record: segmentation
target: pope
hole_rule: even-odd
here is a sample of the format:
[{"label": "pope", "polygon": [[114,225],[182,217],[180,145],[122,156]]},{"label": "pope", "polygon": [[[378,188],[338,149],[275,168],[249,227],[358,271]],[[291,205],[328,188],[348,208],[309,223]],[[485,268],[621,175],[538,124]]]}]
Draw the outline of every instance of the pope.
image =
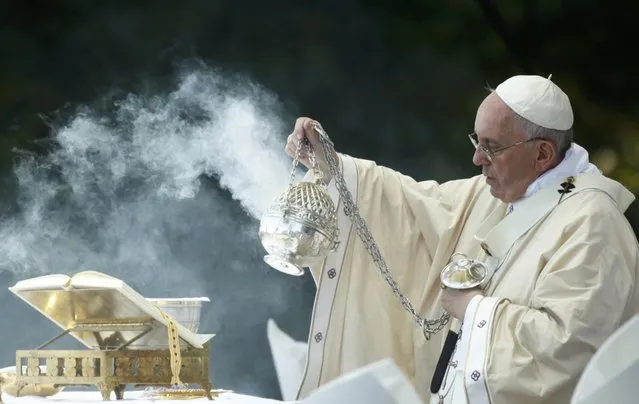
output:
[{"label": "pope", "polygon": [[[635,198],[623,185],[607,177],[589,161],[588,152],[573,140],[573,111],[568,97],[550,78],[520,74],[504,81],[489,93],[478,107],[472,133],[468,136],[474,150],[472,161],[482,172],[474,177],[440,183],[430,180],[416,180],[377,163],[336,152],[339,170],[398,287],[420,316],[428,321],[447,318],[425,334],[385,281],[344,210],[344,202],[337,191],[311,118],[298,118],[285,150],[293,157],[301,138],[308,138],[325,179],[330,179],[328,190],[338,205],[339,247],[311,270],[317,286],[305,370],[298,397],[302,398],[321,385],[362,366],[389,357],[396,362],[427,403],[568,403],[575,385],[588,360],[606,338],[639,310],[639,289],[635,288],[639,267],[639,250],[636,237],[623,214]],[[483,263],[488,269],[488,281],[480,287],[462,291],[441,286],[440,273],[457,253]],[[302,154],[301,162],[309,167],[308,156]]]}]

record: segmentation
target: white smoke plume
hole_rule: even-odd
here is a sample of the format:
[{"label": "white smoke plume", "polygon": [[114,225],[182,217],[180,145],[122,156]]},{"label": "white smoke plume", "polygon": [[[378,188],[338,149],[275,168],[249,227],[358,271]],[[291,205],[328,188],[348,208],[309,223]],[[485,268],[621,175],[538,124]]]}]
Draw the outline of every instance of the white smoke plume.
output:
[{"label": "white smoke plume", "polygon": [[[228,270],[242,270],[242,260],[232,256],[220,240],[227,234],[242,232],[257,235],[257,220],[271,201],[287,185],[291,160],[283,153],[285,137],[292,127],[291,123],[283,124],[277,113],[277,100],[265,90],[248,82],[229,80],[210,70],[197,70],[183,75],[174,91],[164,95],[149,97],[130,95],[114,104],[108,113],[85,108],[64,124],[52,130],[52,151],[45,156],[22,154],[14,170],[18,183],[20,214],[2,218],[0,222],[0,271],[9,271],[21,278],[48,273],[73,273],[89,269],[101,271],[144,284],[162,278],[166,289],[178,279],[197,289],[198,280],[189,280],[190,265],[199,265],[206,250],[225,249],[212,256]],[[241,210],[230,211],[223,199],[230,197],[239,203],[248,217],[241,218]],[[208,178],[218,183],[218,187],[204,186]],[[211,239],[207,240],[196,239],[202,235]],[[241,245],[236,254],[243,254]],[[248,251],[259,256],[260,251]]]}]

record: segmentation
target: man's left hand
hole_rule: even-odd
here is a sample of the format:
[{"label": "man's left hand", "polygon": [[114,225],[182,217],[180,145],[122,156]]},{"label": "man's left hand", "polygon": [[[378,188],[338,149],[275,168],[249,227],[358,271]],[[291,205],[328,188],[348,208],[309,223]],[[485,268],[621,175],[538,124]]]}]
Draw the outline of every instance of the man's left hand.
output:
[{"label": "man's left hand", "polygon": [[443,308],[453,317],[463,322],[467,307],[473,297],[484,294],[479,289],[461,290],[447,288],[442,291],[441,299]]}]

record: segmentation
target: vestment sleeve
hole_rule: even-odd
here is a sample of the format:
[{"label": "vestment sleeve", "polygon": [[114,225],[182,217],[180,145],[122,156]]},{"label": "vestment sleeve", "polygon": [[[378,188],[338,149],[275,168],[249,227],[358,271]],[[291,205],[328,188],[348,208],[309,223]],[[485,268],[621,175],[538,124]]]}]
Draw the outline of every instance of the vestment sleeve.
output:
[{"label": "vestment sleeve", "polygon": [[636,260],[636,241],[630,237],[618,214],[603,210],[579,217],[567,228],[558,230],[556,251],[549,255],[536,284],[531,286],[533,290],[530,305],[520,305],[498,297],[484,297],[466,317],[472,320],[464,324],[464,331],[469,337],[469,352],[464,373],[464,381],[470,403],[495,403],[562,402],[566,398],[554,396],[560,388],[574,381],[598,347],[621,323],[634,289]]},{"label": "vestment sleeve", "polygon": [[[475,178],[446,182],[441,184],[432,180],[419,182],[410,177],[371,161],[339,154],[342,173],[345,159],[350,159],[355,168],[355,176],[343,173],[347,187],[352,194],[357,195],[356,200],[357,209],[364,220],[387,263],[392,268],[395,276],[401,277],[402,273],[410,269],[406,265],[406,259],[409,254],[413,263],[427,269],[436,254],[450,255],[447,249],[439,249],[440,245],[450,246],[452,239],[462,226],[455,227],[455,223],[459,224],[465,211],[469,210],[470,201],[477,195],[479,181]],[[340,209],[344,209],[344,202],[338,196],[334,199]],[[361,242],[357,236],[340,242],[357,243]],[[317,265],[312,271],[316,280],[322,265]],[[328,185],[329,190],[335,187],[335,178]],[[312,179],[312,173],[308,173],[306,179]],[[340,233],[344,235],[346,229],[340,228]],[[346,225],[351,225],[350,219]]]}]

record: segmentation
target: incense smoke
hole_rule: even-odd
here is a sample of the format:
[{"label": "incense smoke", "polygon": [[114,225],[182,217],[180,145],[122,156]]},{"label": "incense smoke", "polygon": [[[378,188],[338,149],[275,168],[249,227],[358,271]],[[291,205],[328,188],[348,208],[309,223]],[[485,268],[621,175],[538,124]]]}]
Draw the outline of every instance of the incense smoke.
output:
[{"label": "incense smoke", "polygon": [[[0,269],[8,270],[22,277],[50,273],[73,273],[87,269],[102,270],[118,276],[123,275],[140,283],[156,281],[158,272],[168,284],[184,278],[173,276],[188,270],[188,262],[178,259],[172,250],[175,233],[188,238],[190,226],[203,227],[208,223],[211,231],[238,232],[237,225],[216,199],[225,198],[219,188],[226,189],[251,217],[257,218],[287,183],[290,160],[283,153],[284,127],[270,112],[274,99],[258,87],[229,88],[222,78],[211,73],[198,72],[184,76],[175,91],[163,97],[144,98],[132,95],[116,104],[114,118],[106,118],[97,111],[84,110],[54,133],[55,149],[44,158],[25,154],[15,169],[19,186],[21,215],[3,220],[0,230]],[[216,190],[204,189],[204,177],[215,177],[219,185]]]},{"label": "incense smoke", "polygon": [[[300,300],[299,284],[269,269],[261,260],[264,252],[257,238],[258,218],[288,182],[291,161],[284,153],[284,141],[293,124],[282,121],[276,98],[257,85],[228,79],[207,69],[183,74],[172,93],[152,96],[127,95],[104,110],[81,108],[72,118],[52,129],[50,152],[44,156],[21,152],[15,166],[18,214],[0,216],[0,278],[10,278],[8,284],[30,277],[54,273],[72,274],[86,270],[97,270],[120,278],[146,297],[167,297],[210,296],[212,302],[203,306],[200,332],[218,334],[213,343],[213,366],[218,386],[258,394],[275,381],[272,372],[261,386],[264,372],[271,372],[270,355],[265,341],[266,317],[283,312]],[[42,330],[55,336],[58,330],[6,292],[0,301],[37,320],[35,326],[15,317],[15,328],[0,330],[0,339],[10,341],[0,357],[9,366],[16,349],[35,347],[44,341]]]}]

